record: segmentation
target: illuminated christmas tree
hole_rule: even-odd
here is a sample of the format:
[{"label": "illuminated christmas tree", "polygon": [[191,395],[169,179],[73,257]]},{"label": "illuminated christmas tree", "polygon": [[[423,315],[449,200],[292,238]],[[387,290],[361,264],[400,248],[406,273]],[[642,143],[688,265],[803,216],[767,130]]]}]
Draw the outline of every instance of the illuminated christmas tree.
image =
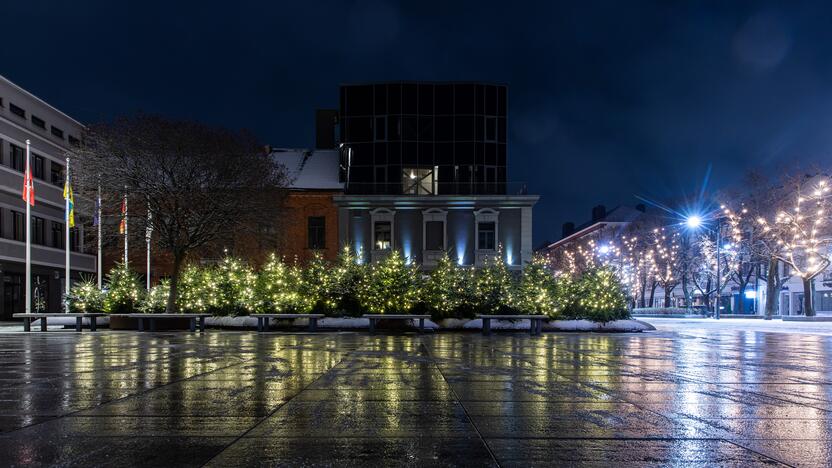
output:
[{"label": "illuminated christmas tree", "polygon": [[527,314],[552,314],[555,308],[555,297],[556,283],[554,275],[549,269],[547,258],[537,255],[525,266],[514,297],[516,308],[521,312]]},{"label": "illuminated christmas tree", "polygon": [[502,259],[501,249],[498,249],[498,255],[485,261],[483,267],[476,271],[473,302],[479,313],[492,313],[511,312],[514,304],[513,291],[514,284],[511,275]]},{"label": "illuminated christmas tree", "polygon": [[599,267],[585,271],[578,282],[577,289],[577,307],[578,317],[594,321],[601,322],[628,318],[627,297],[620,280],[613,270],[608,267]]},{"label": "illuminated christmas tree", "polygon": [[456,315],[466,298],[465,270],[461,269],[447,254],[440,259],[423,284],[421,296],[427,310],[436,319],[451,317]]},{"label": "illuminated christmas tree", "polygon": [[311,301],[305,299],[301,292],[301,288],[303,279],[301,269],[296,265],[288,265],[275,255],[271,254],[259,273],[255,290],[258,311],[269,313],[306,313],[311,307]]},{"label": "illuminated christmas tree", "polygon": [[69,302],[70,313],[89,313],[102,312],[104,309],[105,294],[97,287],[96,281],[91,278],[85,277],[79,282],[73,285],[67,298]]},{"label": "illuminated christmas tree", "polygon": [[357,297],[360,304],[368,313],[407,313],[419,299],[420,274],[415,264],[408,265],[403,257],[398,251],[394,251],[385,259],[380,262],[373,264],[359,282],[357,293]]},{"label": "illuminated christmas tree", "polygon": [[168,279],[163,279],[146,294],[139,307],[140,311],[144,313],[162,313],[165,311],[170,290],[170,283]]},{"label": "illuminated christmas tree", "polygon": [[117,263],[107,276],[107,290],[106,297],[104,301],[104,310],[108,313],[134,313],[143,297],[145,291],[141,284],[139,277],[123,263]]}]

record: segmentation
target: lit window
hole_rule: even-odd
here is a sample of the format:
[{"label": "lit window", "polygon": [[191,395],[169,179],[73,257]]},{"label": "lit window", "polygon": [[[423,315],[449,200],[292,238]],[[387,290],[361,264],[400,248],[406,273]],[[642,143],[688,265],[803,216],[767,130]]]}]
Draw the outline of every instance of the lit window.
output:
[{"label": "lit window", "polygon": [[390,250],[392,246],[392,224],[388,221],[377,221],[374,225],[374,244],[375,250]]},{"label": "lit window", "polygon": [[402,172],[402,193],[414,195],[432,195],[437,193],[437,188],[438,182],[435,176],[436,172],[435,168],[405,168]]}]

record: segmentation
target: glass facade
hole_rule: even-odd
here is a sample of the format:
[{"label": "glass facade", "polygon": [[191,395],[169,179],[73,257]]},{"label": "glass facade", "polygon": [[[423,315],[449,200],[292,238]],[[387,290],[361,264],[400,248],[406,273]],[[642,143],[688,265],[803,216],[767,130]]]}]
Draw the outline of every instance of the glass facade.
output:
[{"label": "glass facade", "polygon": [[506,114],[507,106],[506,87],[501,85],[470,83],[429,83],[394,82],[386,83],[342,86],[340,92],[341,170],[348,194],[384,194],[441,195],[464,194],[504,194],[506,190]]}]

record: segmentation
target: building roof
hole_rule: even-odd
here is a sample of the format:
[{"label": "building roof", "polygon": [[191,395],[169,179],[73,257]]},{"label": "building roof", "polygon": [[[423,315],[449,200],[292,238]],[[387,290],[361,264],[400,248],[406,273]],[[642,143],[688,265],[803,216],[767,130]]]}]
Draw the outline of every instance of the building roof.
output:
[{"label": "building roof", "polygon": [[282,149],[271,149],[270,156],[286,167],[290,179],[289,188],[300,190],[343,190],[345,184],[339,181],[339,152],[335,150]]},{"label": "building roof", "polygon": [[555,248],[592,233],[611,225],[625,225],[634,221],[645,214],[645,212],[633,207],[623,205],[619,205],[606,213],[603,218],[589,221],[575,228],[573,232],[565,237],[543,248],[547,250]]}]

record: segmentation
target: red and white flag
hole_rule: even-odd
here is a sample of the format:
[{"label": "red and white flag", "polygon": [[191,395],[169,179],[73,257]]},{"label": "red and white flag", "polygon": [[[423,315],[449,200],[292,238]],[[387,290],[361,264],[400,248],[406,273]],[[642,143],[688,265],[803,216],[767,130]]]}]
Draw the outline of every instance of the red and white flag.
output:
[{"label": "red and white flag", "polygon": [[31,206],[35,206],[35,194],[33,180],[29,163],[27,159],[26,170],[24,177],[23,187],[22,194],[22,199],[31,205]]}]

